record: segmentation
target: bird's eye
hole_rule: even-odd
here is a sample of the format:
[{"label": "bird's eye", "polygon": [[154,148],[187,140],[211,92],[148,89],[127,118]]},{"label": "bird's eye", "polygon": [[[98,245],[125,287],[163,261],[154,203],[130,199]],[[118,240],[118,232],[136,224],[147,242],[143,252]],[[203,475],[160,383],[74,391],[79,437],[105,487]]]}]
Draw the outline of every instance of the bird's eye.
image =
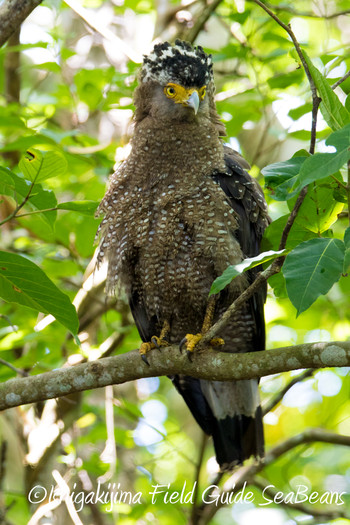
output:
[{"label": "bird's eye", "polygon": [[176,91],[174,87],[170,86],[166,86],[164,90],[165,94],[170,98],[171,98],[175,97],[176,93]]},{"label": "bird's eye", "polygon": [[203,100],[206,94],[206,86],[203,86],[199,91],[199,95],[201,100]]}]

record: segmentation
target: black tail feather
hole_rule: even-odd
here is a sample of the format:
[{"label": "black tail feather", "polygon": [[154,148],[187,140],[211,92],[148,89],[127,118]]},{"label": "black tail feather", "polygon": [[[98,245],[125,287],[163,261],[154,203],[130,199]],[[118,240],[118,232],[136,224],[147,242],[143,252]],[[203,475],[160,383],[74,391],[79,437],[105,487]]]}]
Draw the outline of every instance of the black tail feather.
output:
[{"label": "black tail feather", "polygon": [[253,417],[242,415],[238,415],[215,420],[214,424],[212,428],[212,432],[217,462],[219,463],[221,470],[228,470],[239,464],[242,464],[244,460],[252,456],[259,458],[264,457],[264,443],[262,417],[261,407],[259,406],[256,410],[255,416]]}]

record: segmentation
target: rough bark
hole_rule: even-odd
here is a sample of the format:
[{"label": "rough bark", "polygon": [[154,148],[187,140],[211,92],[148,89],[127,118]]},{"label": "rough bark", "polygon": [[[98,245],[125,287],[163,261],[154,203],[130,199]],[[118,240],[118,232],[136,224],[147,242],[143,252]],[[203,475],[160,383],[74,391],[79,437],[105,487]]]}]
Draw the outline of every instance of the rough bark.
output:
[{"label": "rough bark", "polygon": [[177,344],[159,351],[155,350],[148,354],[149,367],[142,361],[137,350],[131,352],[33,376],[12,379],[0,385],[0,411],[12,407],[67,395],[76,392],[98,388],[113,384],[119,384],[140,378],[176,374],[180,373],[205,379],[218,380],[233,380],[254,378],[297,369],[308,368],[342,367],[350,366],[350,342],[335,342],[325,343],[320,342],[292,346],[267,351],[242,354],[229,354],[208,349],[195,353],[192,362],[185,355],[180,354]]}]

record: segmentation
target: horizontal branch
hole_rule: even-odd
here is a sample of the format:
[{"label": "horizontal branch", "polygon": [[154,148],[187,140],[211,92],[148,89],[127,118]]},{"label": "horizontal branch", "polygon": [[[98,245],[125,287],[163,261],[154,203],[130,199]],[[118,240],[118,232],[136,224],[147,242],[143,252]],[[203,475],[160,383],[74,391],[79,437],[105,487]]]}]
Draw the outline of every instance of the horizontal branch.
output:
[{"label": "horizontal branch", "polygon": [[0,385],[0,410],[62,396],[78,392],[102,387],[113,384],[119,384],[140,378],[178,374],[182,374],[209,380],[234,380],[255,378],[302,368],[317,368],[350,366],[350,341],[326,343],[322,342],[305,344],[259,352],[252,352],[244,354],[235,354],[220,352],[208,348],[193,354],[192,363],[185,354],[180,354],[178,346],[174,345],[158,351],[154,350],[147,355],[150,365],[148,367],[141,359],[137,350],[131,352],[41,374],[24,378],[14,378]]}]

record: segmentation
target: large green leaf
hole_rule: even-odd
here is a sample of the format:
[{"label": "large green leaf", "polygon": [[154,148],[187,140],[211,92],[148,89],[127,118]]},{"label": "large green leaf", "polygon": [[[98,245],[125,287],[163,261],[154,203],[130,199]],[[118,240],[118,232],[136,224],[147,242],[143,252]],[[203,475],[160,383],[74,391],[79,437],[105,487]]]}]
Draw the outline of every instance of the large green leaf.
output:
[{"label": "large green leaf", "polygon": [[23,173],[24,177],[28,180],[38,182],[60,175],[65,173],[67,168],[67,161],[61,153],[57,151],[40,151],[34,148],[30,148],[22,158],[19,163],[19,167]]},{"label": "large green leaf", "polygon": [[350,122],[350,114],[346,108],[341,103],[339,99],[332,89],[327,80],[313,64],[304,49],[303,53],[319,95],[322,100],[320,107],[323,116],[329,126],[333,130],[337,130],[342,128]]},{"label": "large green leaf", "polygon": [[279,251],[270,251],[264,252],[254,257],[245,259],[241,262],[235,265],[231,265],[224,271],[222,275],[215,279],[211,287],[210,294],[211,295],[218,293],[222,290],[236,277],[242,273],[259,265],[274,259],[286,253],[286,250]]},{"label": "large green leaf", "polygon": [[276,200],[284,200],[292,198],[298,191],[291,191],[298,177],[301,167],[308,157],[302,156],[297,156],[285,161],[271,164],[262,169],[262,173],[265,178],[266,187],[271,191],[271,196]]},{"label": "large green leaf", "polygon": [[74,307],[71,303],[67,295],[60,291],[56,286],[37,265],[20,255],[8,252],[0,251],[0,295],[5,301],[18,303],[44,313],[52,315],[74,335],[77,334],[79,323],[76,311]]},{"label": "large green leaf", "polygon": [[[297,216],[295,222],[302,227],[311,231],[319,235],[329,229],[337,219],[345,204],[337,201],[333,197],[333,192],[338,184],[330,177],[320,181],[316,181],[309,185],[307,194],[300,208]],[[291,210],[295,202],[291,200],[287,202]]]},{"label": "large green leaf", "polygon": [[287,255],[285,262],[282,269],[286,282],[286,286],[289,298],[297,310],[297,315],[308,309],[319,296],[327,293],[336,281],[338,281],[342,273],[345,249],[344,243],[338,239],[315,238],[302,243]]},{"label": "large green leaf", "polygon": [[14,175],[11,171],[0,166],[0,195],[7,195],[11,196],[14,194],[15,188]]},{"label": "large green leaf", "polygon": [[[274,250],[278,250],[284,228],[285,228],[289,214],[280,217],[272,222],[265,230],[261,246],[263,251]],[[295,220],[287,238],[286,248],[290,250],[300,243],[315,237],[318,234],[302,226],[297,222]]]},{"label": "large green leaf", "polygon": [[[0,185],[1,193],[8,195],[16,199],[19,204],[27,197],[32,185],[27,181],[22,179],[12,172],[0,167]],[[30,208],[34,211],[39,211],[54,208],[57,206],[57,200],[53,191],[49,190],[44,190],[40,184],[34,184],[27,202],[26,202],[25,206]],[[40,213],[40,217],[52,228],[56,220],[57,212],[54,211]]]},{"label": "large green leaf", "polygon": [[324,178],[337,172],[350,158],[350,123],[342,129],[333,133],[327,138],[326,143],[327,145],[335,147],[337,151],[333,153],[317,153],[307,158],[303,164],[302,164],[297,182],[299,183],[298,190],[299,191],[306,185],[316,180]]}]

